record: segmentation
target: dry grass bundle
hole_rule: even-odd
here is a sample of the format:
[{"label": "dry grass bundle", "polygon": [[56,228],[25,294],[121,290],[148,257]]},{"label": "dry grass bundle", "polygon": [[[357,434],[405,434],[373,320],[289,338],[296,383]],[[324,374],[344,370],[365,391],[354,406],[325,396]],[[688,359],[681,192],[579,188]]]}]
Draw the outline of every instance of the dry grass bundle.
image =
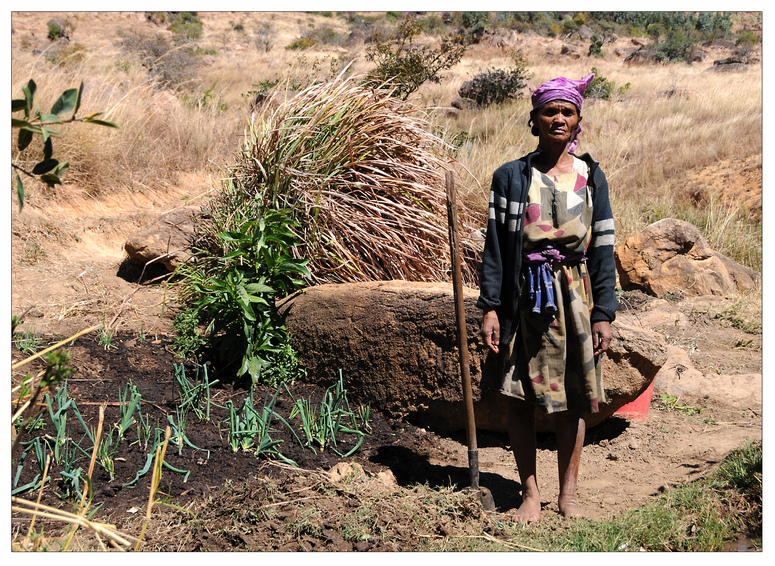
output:
[{"label": "dry grass bundle", "polygon": [[[302,243],[294,253],[311,260],[309,267],[315,283],[397,279],[419,281],[448,281],[449,251],[444,169],[453,167],[446,143],[431,133],[429,124],[420,110],[380,92],[359,85],[356,78],[342,73],[332,81],[311,86],[273,109],[266,105],[252,122],[235,172],[234,183],[237,193],[221,197],[222,210],[236,212],[247,201],[291,209],[300,226],[295,232]],[[475,269],[466,265],[463,276],[468,284],[476,281]],[[461,209],[464,235],[473,230],[465,225],[468,212]]]}]

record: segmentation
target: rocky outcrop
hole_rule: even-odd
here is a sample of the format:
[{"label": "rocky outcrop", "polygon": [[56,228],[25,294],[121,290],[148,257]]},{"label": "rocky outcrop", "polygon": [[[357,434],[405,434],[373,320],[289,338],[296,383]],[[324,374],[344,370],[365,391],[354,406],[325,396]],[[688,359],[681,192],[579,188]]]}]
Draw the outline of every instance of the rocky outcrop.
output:
[{"label": "rocky outcrop", "polygon": [[[326,386],[338,379],[340,370],[349,396],[391,415],[446,433],[464,429],[465,420],[456,337],[452,284],[389,281],[313,286],[282,301],[278,306],[293,339],[301,364],[306,368],[308,381]],[[647,388],[665,360],[664,339],[660,334],[614,323],[614,341],[604,362],[607,402],[601,406],[601,412],[587,420],[590,427],[598,424]],[[502,432],[506,430],[506,414],[497,395],[482,395],[479,386],[485,351],[479,336],[481,313],[474,305],[479,292],[467,288],[464,293],[471,376],[478,429]],[[542,416],[538,422],[538,430],[547,430],[552,424]]]},{"label": "rocky outcrop", "polygon": [[169,271],[174,271],[179,264],[185,262],[191,257],[190,248],[192,238],[195,232],[195,219],[200,209],[193,207],[184,207],[174,210],[162,216],[155,222],[131,234],[125,243],[124,247],[130,261],[136,264],[145,265],[151,262],[163,266]]},{"label": "rocky outcrop", "polygon": [[625,290],[638,289],[659,297],[667,295],[681,297],[704,295],[726,295],[748,289],[754,286],[760,278],[757,273],[712,250],[697,228],[688,222],[667,218],[650,225],[640,233],[628,239],[614,251],[621,287]]},{"label": "rocky outcrop", "polygon": [[561,55],[570,57],[573,59],[578,59],[582,56],[577,46],[567,44],[563,44],[561,50]]},{"label": "rocky outcrop", "polygon": [[739,374],[711,373],[705,374],[695,368],[689,355],[686,351],[675,346],[667,346],[667,360],[654,379],[654,395],[669,395],[673,397],[685,399],[712,399],[715,404],[725,405],[735,410],[760,410],[762,406],[762,374]]}]

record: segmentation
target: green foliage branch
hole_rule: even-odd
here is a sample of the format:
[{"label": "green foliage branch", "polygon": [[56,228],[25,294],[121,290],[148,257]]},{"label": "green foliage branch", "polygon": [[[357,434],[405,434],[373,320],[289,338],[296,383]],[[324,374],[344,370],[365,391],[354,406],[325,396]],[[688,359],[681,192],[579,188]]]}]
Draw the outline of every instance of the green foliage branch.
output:
[{"label": "green foliage branch", "polygon": [[280,368],[292,368],[294,364],[288,364],[286,358],[294,356],[287,346],[290,339],[276,310],[275,301],[302,286],[309,272],[306,266],[308,260],[294,258],[289,250],[298,243],[291,229],[296,224],[287,211],[273,209],[255,201],[234,212],[238,217],[228,214],[232,222],[224,231],[224,218],[216,215],[206,223],[210,231],[209,246],[195,249],[197,261],[183,266],[177,271],[182,277],[180,296],[185,308],[175,319],[176,335],[174,344],[179,352],[191,356],[202,356],[208,348],[213,350],[224,367],[235,367],[238,378],[248,374],[253,383],[274,381],[280,378],[272,369],[275,364]]},{"label": "green foliage branch", "polygon": [[606,78],[602,75],[597,67],[592,67],[591,72],[596,75],[585,91],[585,97],[607,100],[615,99],[620,100],[626,91],[630,89],[631,83],[626,83],[621,86],[617,86],[615,82]]},{"label": "green foliage branch", "polygon": [[461,34],[455,33],[446,34],[440,38],[438,48],[425,44],[419,44],[417,40],[423,30],[422,22],[408,14],[399,24],[395,34],[389,35],[376,31],[366,52],[366,59],[377,66],[367,76],[365,83],[374,86],[386,86],[393,89],[396,97],[405,100],[425,82],[437,83],[442,79],[440,72],[450,68],[461,60],[467,48],[467,43]]},{"label": "green foliage branch", "polygon": [[515,65],[509,69],[492,69],[479,73],[461,87],[459,94],[464,97],[474,100],[481,106],[485,106],[493,104],[500,104],[520,96],[521,89],[525,87],[532,74],[528,70],[526,61],[521,51],[516,51],[511,55]]},{"label": "green foliage branch", "polygon": [[120,128],[116,123],[98,118],[104,112],[93,112],[81,118],[76,116],[80,108],[84,85],[82,81],[79,88],[66,89],[55,102],[48,113],[43,113],[35,105],[35,96],[37,92],[37,85],[32,78],[23,89],[24,98],[12,99],[12,114],[23,112],[24,118],[12,118],[12,129],[19,130],[16,141],[18,154],[24,152],[31,144],[35,136],[39,136],[43,144],[42,158],[29,170],[16,163],[11,163],[15,173],[15,186],[20,213],[23,207],[24,197],[24,188],[20,174],[39,180],[52,190],[57,185],[61,185],[63,177],[70,165],[69,161],[61,162],[53,156],[53,137],[61,137],[63,133],[53,127],[75,122],[82,122],[116,128]]}]

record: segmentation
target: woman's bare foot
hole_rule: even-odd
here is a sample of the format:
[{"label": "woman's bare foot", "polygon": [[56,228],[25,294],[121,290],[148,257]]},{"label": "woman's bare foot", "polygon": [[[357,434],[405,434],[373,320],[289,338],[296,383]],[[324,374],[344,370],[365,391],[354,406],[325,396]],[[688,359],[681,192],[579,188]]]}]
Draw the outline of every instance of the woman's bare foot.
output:
[{"label": "woman's bare foot", "polygon": [[560,513],[566,518],[579,517],[585,516],[574,497],[569,497],[561,496],[558,500],[558,505]]},{"label": "woman's bare foot", "polygon": [[539,520],[541,507],[540,498],[539,494],[534,495],[526,494],[521,504],[514,515],[515,521],[522,523],[530,523]]}]

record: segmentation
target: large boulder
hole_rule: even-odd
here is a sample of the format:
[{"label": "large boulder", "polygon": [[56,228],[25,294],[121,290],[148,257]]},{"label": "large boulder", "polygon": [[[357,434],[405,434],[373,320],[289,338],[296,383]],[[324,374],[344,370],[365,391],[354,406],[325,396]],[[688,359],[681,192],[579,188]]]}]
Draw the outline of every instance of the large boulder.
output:
[{"label": "large boulder", "polygon": [[152,263],[162,266],[169,271],[174,271],[178,265],[187,261],[191,256],[190,248],[196,225],[196,215],[200,213],[197,207],[181,207],[165,214],[153,223],[131,234],[125,243],[124,248],[131,262],[141,265]]},{"label": "large boulder", "polygon": [[[341,376],[349,395],[359,403],[367,403],[395,418],[403,418],[443,433],[456,432],[466,427],[455,325],[452,284],[388,281],[321,285],[308,288],[280,302],[278,306],[292,337],[309,382],[330,386]],[[614,340],[604,364],[607,402],[601,406],[601,412],[588,418],[588,426],[595,426],[646,389],[665,360],[665,339],[657,333],[614,323]],[[474,305],[479,293],[472,289],[464,289],[470,369],[477,425],[480,429],[501,432],[506,431],[506,417],[500,396],[487,394],[483,398],[479,386],[485,350],[479,335],[482,314]],[[540,415],[537,429],[549,430],[551,421]]]},{"label": "large boulder", "polygon": [[625,290],[638,289],[655,296],[671,295],[681,297],[707,295],[723,296],[751,288],[760,280],[758,274],[711,249],[697,228],[690,223],[668,217],[652,224],[638,234],[628,239],[614,251],[621,286]]}]

